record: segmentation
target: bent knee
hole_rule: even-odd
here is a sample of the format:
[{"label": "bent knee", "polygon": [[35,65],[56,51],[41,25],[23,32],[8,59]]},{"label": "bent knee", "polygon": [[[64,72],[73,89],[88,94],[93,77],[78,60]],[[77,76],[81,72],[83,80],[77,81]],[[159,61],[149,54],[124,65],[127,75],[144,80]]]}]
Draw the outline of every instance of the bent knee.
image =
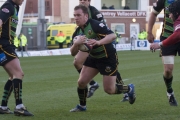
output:
[{"label": "bent knee", "polygon": [[73,64],[74,66],[78,66],[79,62],[78,60],[74,59]]},{"label": "bent knee", "polygon": [[14,78],[16,78],[23,79],[24,75],[24,73],[22,72],[20,72],[16,74],[15,73]]},{"label": "bent knee", "polygon": [[76,69],[81,69],[83,65],[83,62],[79,60],[75,59],[74,58],[73,65],[74,65]]},{"label": "bent knee", "polygon": [[107,94],[111,94],[110,95],[115,93],[115,90],[111,88],[104,88],[104,90]]},{"label": "bent knee", "polygon": [[83,81],[78,81],[78,86],[82,88],[85,88],[87,85],[87,83]]},{"label": "bent knee", "polygon": [[165,68],[164,73],[166,77],[171,77],[172,75],[172,70],[170,69],[166,69]]}]

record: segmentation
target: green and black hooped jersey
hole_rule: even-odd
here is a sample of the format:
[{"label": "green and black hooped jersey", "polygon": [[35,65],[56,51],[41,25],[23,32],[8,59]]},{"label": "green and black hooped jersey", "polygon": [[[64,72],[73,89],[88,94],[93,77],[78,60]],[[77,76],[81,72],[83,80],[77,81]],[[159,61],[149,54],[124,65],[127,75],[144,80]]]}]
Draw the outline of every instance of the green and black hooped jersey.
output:
[{"label": "green and black hooped jersey", "polygon": [[[73,35],[72,39],[74,39],[74,37],[80,35],[84,35],[88,38],[90,39],[94,39],[98,41],[99,40],[105,37],[106,35],[111,34],[114,32],[112,31],[103,23],[93,19],[89,19],[84,26],[84,29],[83,29],[79,27],[76,30]],[[107,58],[110,54],[114,54],[116,51],[112,44],[113,43],[111,43],[107,44],[98,46],[94,46],[92,50],[90,52],[90,56],[94,57],[92,58],[97,58],[97,59],[101,58],[105,58],[105,57]]]},{"label": "green and black hooped jersey", "polygon": [[169,17],[169,15],[168,6],[175,1],[177,0],[158,0],[155,4],[154,2],[153,8],[154,12],[158,14],[160,13],[163,8],[164,10],[164,19],[162,31],[161,35],[164,39],[168,37],[172,34],[174,29],[173,28],[173,22]]},{"label": "green and black hooped jersey", "polygon": [[12,0],[7,0],[0,8],[0,19],[1,19],[3,23],[1,28],[0,29],[0,44],[13,44],[14,42],[14,38],[16,33],[16,29],[18,22],[18,16],[19,6],[15,4]]}]

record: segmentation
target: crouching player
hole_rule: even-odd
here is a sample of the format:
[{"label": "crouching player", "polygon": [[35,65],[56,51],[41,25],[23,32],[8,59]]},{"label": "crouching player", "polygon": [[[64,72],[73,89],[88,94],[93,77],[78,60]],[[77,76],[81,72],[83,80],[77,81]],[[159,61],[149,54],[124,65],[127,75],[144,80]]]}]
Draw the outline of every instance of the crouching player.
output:
[{"label": "crouching player", "polygon": [[89,39],[87,43],[88,44],[93,46],[92,50],[91,51],[84,64],[78,80],[78,86],[77,90],[79,98],[80,104],[79,104],[74,108],[70,110],[70,112],[85,111],[86,111],[86,101],[88,89],[87,86],[90,81],[99,73],[104,76],[103,77],[103,83],[104,91],[109,94],[115,94],[128,93],[129,97],[129,103],[132,104],[134,103],[136,98],[135,93],[134,86],[133,84],[125,85],[120,84],[116,84],[116,80],[118,61],[118,57],[115,49],[112,44],[112,42],[116,37],[116,36],[111,30],[107,28],[107,26],[100,22],[92,19],[88,19],[88,8],[82,5],[79,5],[74,8],[74,16],[77,26],[79,26],[76,30],[73,35],[73,38],[79,35],[85,35],[83,36],[79,36],[76,41],[75,41],[70,49],[72,57],[73,56],[75,56],[78,52],[79,51],[78,46],[82,44],[86,41],[87,37]]}]

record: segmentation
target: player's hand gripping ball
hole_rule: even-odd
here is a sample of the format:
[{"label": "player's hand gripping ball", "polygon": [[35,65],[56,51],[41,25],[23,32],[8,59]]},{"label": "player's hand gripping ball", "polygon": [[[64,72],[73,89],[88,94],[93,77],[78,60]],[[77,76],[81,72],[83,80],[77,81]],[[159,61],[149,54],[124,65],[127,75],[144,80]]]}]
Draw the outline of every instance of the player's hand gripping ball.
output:
[{"label": "player's hand gripping ball", "polygon": [[[74,37],[73,41],[79,40],[78,41],[78,43],[80,43],[78,47],[79,47],[79,50],[84,52],[88,52],[92,50],[92,45],[87,44],[88,38],[84,37],[84,38],[83,40],[82,36],[78,36]],[[82,40],[82,41],[81,42],[81,40]]]}]

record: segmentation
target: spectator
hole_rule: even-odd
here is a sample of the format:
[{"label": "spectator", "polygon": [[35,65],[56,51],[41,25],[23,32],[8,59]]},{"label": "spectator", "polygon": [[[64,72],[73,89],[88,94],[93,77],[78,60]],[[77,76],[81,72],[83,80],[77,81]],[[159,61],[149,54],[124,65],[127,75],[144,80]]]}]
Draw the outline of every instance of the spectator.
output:
[{"label": "spectator", "polygon": [[115,5],[113,5],[108,8],[110,9],[115,9],[114,6]]},{"label": "spectator", "polygon": [[26,49],[25,49],[27,45],[27,38],[26,37],[22,32],[19,37],[19,51],[22,51],[20,50],[26,51]]},{"label": "spectator", "polygon": [[102,9],[108,9],[108,7],[104,4],[103,3]]},{"label": "spectator", "polygon": [[62,31],[58,31],[60,32],[56,35],[57,37],[56,41],[58,42],[59,46],[59,48],[63,48],[63,43],[65,40],[65,36]]},{"label": "spectator", "polygon": [[130,9],[130,7],[126,4],[124,7],[124,9]]},{"label": "spectator", "polygon": [[138,33],[138,38],[139,40],[143,40],[147,39],[147,33],[143,28],[139,34]]},{"label": "spectator", "polygon": [[119,42],[119,39],[121,36],[117,31],[116,29],[115,31],[116,39],[112,42],[116,50],[116,44],[120,43]]},{"label": "spectator", "polygon": [[19,41],[17,36],[15,34],[14,40],[14,44],[16,48],[17,50],[19,46]]}]

